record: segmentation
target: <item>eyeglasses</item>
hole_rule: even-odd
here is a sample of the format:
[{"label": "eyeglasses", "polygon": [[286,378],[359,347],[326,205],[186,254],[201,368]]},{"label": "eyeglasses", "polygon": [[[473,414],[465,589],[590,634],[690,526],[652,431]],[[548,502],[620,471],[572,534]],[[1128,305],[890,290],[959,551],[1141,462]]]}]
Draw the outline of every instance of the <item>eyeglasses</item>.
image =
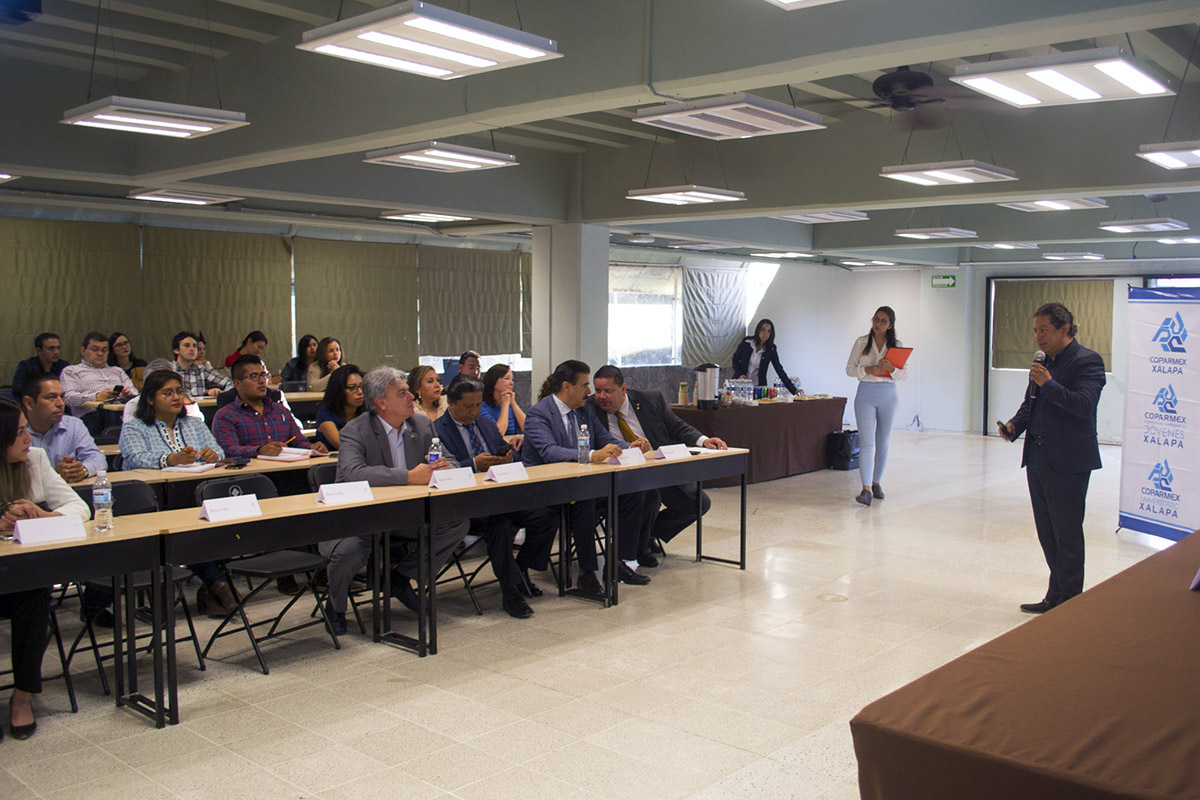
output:
[{"label": "eyeglasses", "polygon": [[354,393],[361,393],[363,390],[361,385],[355,385],[351,386],[346,386],[345,389],[346,391]]},{"label": "eyeglasses", "polygon": [[185,397],[185,392],[181,389],[163,389],[158,392],[159,397],[160,396],[168,399],[178,397]]},{"label": "eyeglasses", "polygon": [[271,374],[268,370],[265,372],[256,372],[244,374],[242,380],[255,381],[270,379]]},{"label": "eyeglasses", "polygon": [[874,323],[885,324],[890,324],[890,319],[886,318],[873,317],[871,321]]},{"label": "eyeglasses", "polygon": [[113,347],[116,348],[130,347],[130,341],[124,340],[126,341],[119,341],[114,343]]}]

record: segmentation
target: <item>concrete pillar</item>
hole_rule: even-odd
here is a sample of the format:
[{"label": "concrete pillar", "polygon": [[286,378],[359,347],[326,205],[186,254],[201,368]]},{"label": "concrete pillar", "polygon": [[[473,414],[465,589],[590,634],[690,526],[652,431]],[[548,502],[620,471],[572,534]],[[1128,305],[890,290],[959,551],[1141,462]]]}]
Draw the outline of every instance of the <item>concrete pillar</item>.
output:
[{"label": "concrete pillar", "polygon": [[607,363],[608,317],[609,229],[605,226],[570,223],[533,228],[532,305],[533,392],[535,399],[542,381],[558,364],[567,359],[579,359],[589,364],[593,371]]}]

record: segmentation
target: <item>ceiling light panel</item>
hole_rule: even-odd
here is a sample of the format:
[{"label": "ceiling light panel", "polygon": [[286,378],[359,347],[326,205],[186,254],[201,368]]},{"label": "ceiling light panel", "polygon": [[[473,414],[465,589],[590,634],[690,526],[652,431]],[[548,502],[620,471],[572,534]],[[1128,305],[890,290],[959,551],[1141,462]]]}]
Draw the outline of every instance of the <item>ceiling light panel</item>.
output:
[{"label": "ceiling light panel", "polygon": [[940,227],[936,228],[910,229],[897,229],[894,236],[921,240],[940,239],[956,239],[977,238],[978,234],[974,231],[951,227]]},{"label": "ceiling light panel", "polygon": [[743,192],[693,185],[629,190],[625,199],[638,200],[673,205],[706,204],[706,203],[740,201],[747,200]]},{"label": "ceiling light panel", "polygon": [[923,186],[948,185],[957,185],[1003,181],[1013,181],[1018,179],[1014,171],[973,160],[889,166],[883,167],[880,176]]},{"label": "ceiling light panel", "polygon": [[807,8],[841,1],[839,0],[767,0],[767,2],[788,10],[794,10],[803,8]]},{"label": "ceiling light panel", "polygon": [[367,152],[364,162],[441,172],[471,172],[518,165],[514,155],[432,141]]},{"label": "ceiling light panel", "polygon": [[411,0],[304,32],[297,48],[404,72],[447,80],[561,57],[555,41],[415,0]]},{"label": "ceiling light panel", "polygon": [[1200,141],[1141,145],[1137,154],[1140,157],[1166,169],[1184,169],[1200,167]]},{"label": "ceiling light panel", "polygon": [[1188,237],[1186,238],[1177,239],[1171,238],[1164,238],[1156,240],[1160,243],[1170,245],[1179,244],[1200,244],[1200,238],[1196,237]]},{"label": "ceiling light panel", "polygon": [[1028,249],[1039,249],[1039,245],[1035,243],[1010,243],[996,242],[998,243],[977,244],[971,246],[982,249],[1005,250]]},{"label": "ceiling light panel", "polygon": [[996,205],[1025,212],[1034,213],[1051,211],[1074,210],[1097,208],[1107,208],[1108,204],[1105,200],[1098,198],[1072,198],[1068,199],[1061,199],[999,203]]},{"label": "ceiling light panel", "polygon": [[819,115],[759,97],[740,93],[694,102],[651,107],[639,110],[634,121],[686,134],[714,140],[740,139],[821,129],[826,128]]},{"label": "ceiling light panel", "polygon": [[686,242],[680,243],[669,244],[668,247],[674,249],[702,251],[723,250],[728,248],[728,245],[715,243],[695,242]]},{"label": "ceiling light panel", "polygon": [[17,180],[20,176],[2,172],[0,172],[0,184],[2,184],[10,181]]},{"label": "ceiling light panel", "polygon": [[1189,230],[1189,225],[1184,222],[1169,218],[1158,218],[1154,219],[1147,219],[1116,221],[1109,222],[1099,225],[1099,229],[1117,233],[1156,232],[1177,231],[1184,231]]},{"label": "ceiling light panel", "polygon": [[1043,253],[1042,257],[1047,260],[1058,261],[1097,261],[1104,260],[1105,257],[1101,254],[1086,252],[1059,252],[1055,253]]},{"label": "ceiling light panel", "polygon": [[853,211],[829,211],[827,212],[816,212],[774,217],[778,219],[811,224],[820,224],[838,222],[867,221],[869,217],[866,213]]},{"label": "ceiling light panel", "polygon": [[794,258],[815,258],[814,254],[810,253],[794,252],[753,252],[749,254],[752,257],[777,259]]},{"label": "ceiling light panel", "polygon": [[181,190],[153,189],[146,189],[128,195],[129,199],[141,200],[173,204],[198,206],[207,205],[217,205],[242,200],[244,197],[222,195]]},{"label": "ceiling light panel", "polygon": [[436,223],[470,221],[475,218],[430,212],[400,211],[384,212],[382,219],[426,223]]},{"label": "ceiling light panel", "polygon": [[224,110],[113,96],[63,112],[63,124],[184,139],[192,139],[230,130],[248,125],[243,113]]},{"label": "ceiling light panel", "polygon": [[1175,93],[1170,86],[1170,80],[1154,69],[1132,58],[1120,48],[1112,47],[959,66],[950,80],[1013,106],[1022,107],[1041,107],[1171,95]]}]

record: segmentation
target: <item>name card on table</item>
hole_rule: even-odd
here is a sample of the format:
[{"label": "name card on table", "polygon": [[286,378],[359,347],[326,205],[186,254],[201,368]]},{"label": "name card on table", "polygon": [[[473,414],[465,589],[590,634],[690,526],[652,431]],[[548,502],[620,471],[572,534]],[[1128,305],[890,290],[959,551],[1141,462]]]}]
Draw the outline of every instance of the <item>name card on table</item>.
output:
[{"label": "name card on table", "polygon": [[236,519],[263,516],[256,495],[249,494],[230,497],[205,500],[201,508],[200,518],[213,522],[222,522]]},{"label": "name card on table", "polygon": [[14,529],[14,540],[21,544],[40,544],[61,541],[86,539],[86,531],[79,516],[72,514],[55,517],[48,517],[33,519],[23,519],[16,521]]},{"label": "name card on table", "polygon": [[522,462],[513,462],[507,464],[497,465],[490,468],[486,474],[484,481],[493,481],[501,483],[528,480],[529,476]]},{"label": "name card on table", "polygon": [[607,463],[615,465],[629,466],[631,465],[644,464],[647,460],[639,447],[631,447],[624,450],[619,456],[607,458]]},{"label": "name card on table", "polygon": [[467,466],[458,468],[435,470],[428,485],[432,489],[451,489],[472,487],[476,485],[472,469]]},{"label": "name card on table", "polygon": [[373,500],[373,495],[369,483],[365,480],[343,483],[334,483],[322,485],[319,490],[316,499],[318,503],[323,503],[329,506],[340,505]]},{"label": "name card on table", "polygon": [[690,457],[689,448],[683,444],[672,444],[660,447],[654,454],[654,458],[659,459],[673,460],[686,459]]}]

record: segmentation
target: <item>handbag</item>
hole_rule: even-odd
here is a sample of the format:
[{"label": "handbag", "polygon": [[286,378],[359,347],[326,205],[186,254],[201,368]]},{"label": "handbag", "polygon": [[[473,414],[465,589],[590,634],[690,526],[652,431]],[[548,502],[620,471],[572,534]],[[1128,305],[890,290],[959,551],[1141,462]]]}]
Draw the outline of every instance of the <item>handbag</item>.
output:
[{"label": "handbag", "polygon": [[858,430],[842,430],[829,433],[827,440],[827,463],[830,468],[841,470],[850,470],[857,469],[860,455],[859,434]]}]

